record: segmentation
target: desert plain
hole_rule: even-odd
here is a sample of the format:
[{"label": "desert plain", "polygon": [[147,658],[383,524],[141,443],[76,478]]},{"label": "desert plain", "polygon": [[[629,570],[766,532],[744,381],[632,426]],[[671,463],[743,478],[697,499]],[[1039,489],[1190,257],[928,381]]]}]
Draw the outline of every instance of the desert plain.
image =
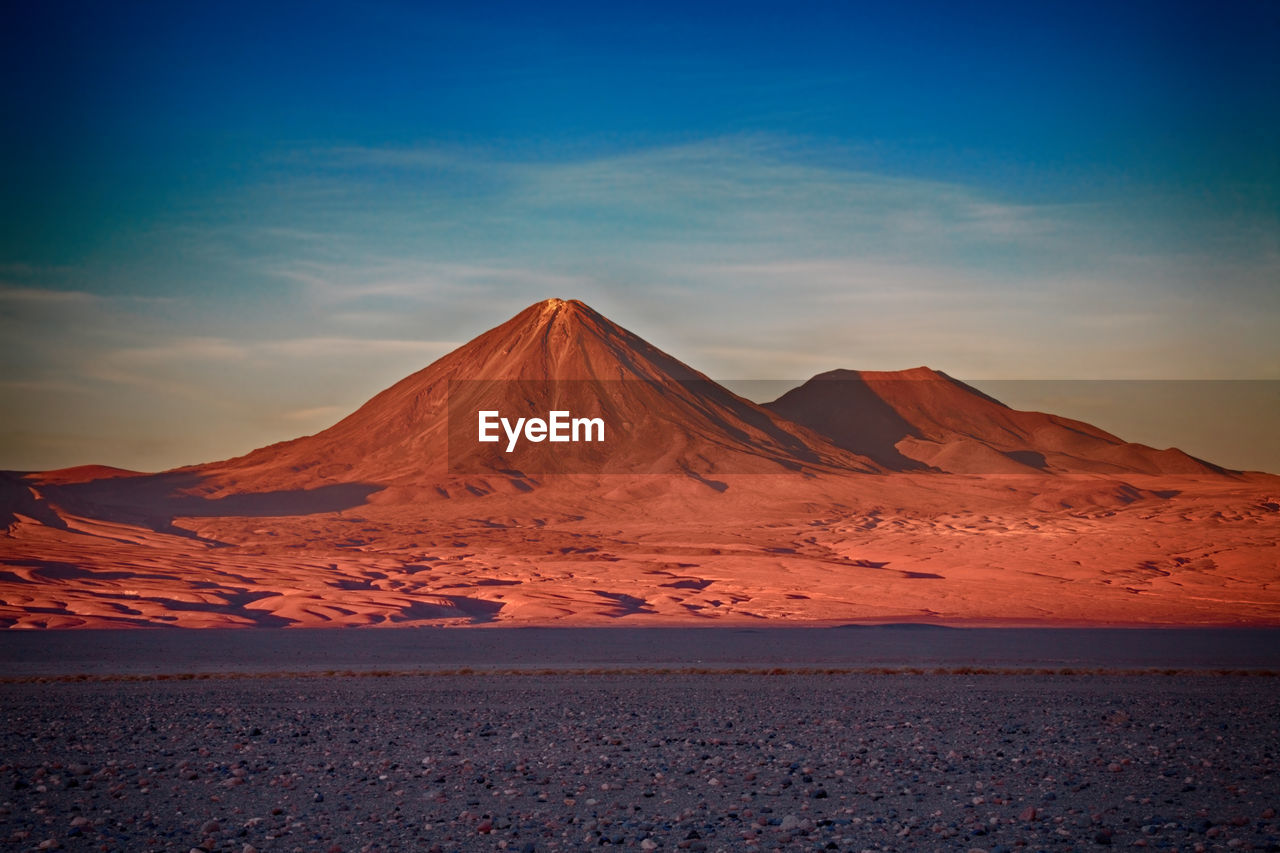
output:
[{"label": "desert plain", "polygon": [[0,734],[0,838],[13,849],[262,851],[523,850],[1063,850],[1135,847],[1187,850],[1276,849],[1280,844],[1275,751],[1280,648],[1268,630],[953,629],[915,626],[783,629],[540,628],[507,630],[7,632],[0,640],[4,724]]}]

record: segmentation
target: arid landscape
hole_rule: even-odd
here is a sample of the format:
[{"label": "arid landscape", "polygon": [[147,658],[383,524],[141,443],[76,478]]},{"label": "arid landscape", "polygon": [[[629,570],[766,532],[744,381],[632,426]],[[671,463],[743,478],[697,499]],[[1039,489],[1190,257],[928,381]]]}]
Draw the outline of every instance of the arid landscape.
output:
[{"label": "arid landscape", "polygon": [[[741,398],[577,301],[540,302],[381,393],[330,429],[226,460],[149,475],[98,466],[4,475],[0,551],[0,621],[12,628],[490,625],[748,625],[922,622],[956,625],[1280,625],[1280,476],[1227,470],[1183,453],[1131,444],[1089,425],[1048,414],[1015,411],[941,372],[920,368],[894,373],[833,370],[763,406]],[[511,452],[475,441],[475,410],[544,410],[552,404],[608,422],[611,440],[598,445],[525,444]]]},{"label": "arid landscape", "polygon": [[70,3],[8,3],[0,17],[0,150],[0,851],[112,853],[559,853],[611,849],[716,853],[1026,853],[1069,850],[1280,851],[1280,98],[1280,4],[1243,0],[1055,4],[839,3]]}]

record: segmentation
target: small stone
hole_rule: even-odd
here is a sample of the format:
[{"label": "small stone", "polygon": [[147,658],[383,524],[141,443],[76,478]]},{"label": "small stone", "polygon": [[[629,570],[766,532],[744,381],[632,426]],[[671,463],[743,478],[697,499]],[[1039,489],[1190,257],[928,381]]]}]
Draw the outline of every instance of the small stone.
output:
[{"label": "small stone", "polygon": [[1036,820],[1037,816],[1037,809],[1033,806],[1027,806],[1023,811],[1019,813],[1019,820],[1026,822],[1030,822]]}]

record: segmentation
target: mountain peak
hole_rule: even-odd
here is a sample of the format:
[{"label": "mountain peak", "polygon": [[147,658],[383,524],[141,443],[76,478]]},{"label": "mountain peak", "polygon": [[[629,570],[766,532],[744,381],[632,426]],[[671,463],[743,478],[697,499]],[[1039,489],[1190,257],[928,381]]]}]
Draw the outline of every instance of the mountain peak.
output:
[{"label": "mountain peak", "polygon": [[818,380],[835,380],[848,381],[861,380],[865,381],[886,380],[951,380],[951,377],[941,371],[922,365],[916,367],[899,370],[871,370],[835,369],[818,374],[811,379]]},{"label": "mountain peak", "polygon": [[549,298],[534,304],[528,310],[535,311],[541,317],[553,317],[564,311],[572,313],[575,307],[587,307],[578,300],[566,300],[558,298]]},{"label": "mountain peak", "polygon": [[[545,355],[549,349],[557,358],[566,355],[566,350],[575,350],[587,345],[587,340],[606,341],[625,341],[625,345],[634,345],[643,342],[578,299],[549,298],[530,305],[509,320],[472,342],[486,340],[506,356],[522,352],[527,359],[529,353],[528,348],[533,347]],[[558,378],[574,378],[568,374]]]},{"label": "mountain peak", "polygon": [[589,318],[594,319],[603,319],[600,315],[583,302],[576,299],[549,298],[533,304],[516,316],[529,315],[541,323],[552,322],[557,320]]}]

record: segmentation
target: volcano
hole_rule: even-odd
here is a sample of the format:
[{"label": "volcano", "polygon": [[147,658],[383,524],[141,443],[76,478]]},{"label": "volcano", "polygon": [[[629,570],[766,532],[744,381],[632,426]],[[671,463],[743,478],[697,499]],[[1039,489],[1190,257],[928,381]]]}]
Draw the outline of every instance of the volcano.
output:
[{"label": "volcano", "polygon": [[[174,517],[303,515],[349,508],[367,500],[409,504],[539,491],[550,498],[560,484],[546,482],[545,474],[677,474],[678,484],[648,484],[644,491],[680,489],[696,484],[723,490],[722,474],[866,472],[881,470],[876,464],[733,393],[576,300],[549,299],[532,306],[373,397],[352,414],[321,433],[271,445],[238,458],[185,467],[155,475],[120,476],[129,472],[90,466],[36,477],[38,495],[14,493],[24,506],[43,506],[45,497],[71,514],[102,518],[169,531]],[[611,440],[567,454],[562,446],[526,443],[518,453],[504,453],[501,445],[476,442],[476,413],[483,411],[530,414],[555,408],[606,418]],[[112,470],[111,477],[93,476],[95,470]]]},{"label": "volcano", "polygon": [[[549,299],[534,305],[379,394],[348,417],[321,433],[264,448],[241,458],[188,469],[217,485],[217,495],[242,490],[311,489],[338,481],[395,486],[432,484],[456,472],[519,474],[523,467],[551,473],[684,473],[694,477],[719,473],[772,473],[801,470],[879,470],[875,464],[731,392],[576,300]],[[547,443],[533,448],[541,453],[514,459],[498,445],[483,447],[475,443],[475,413],[483,410],[532,413],[539,405],[603,417],[611,426],[608,447],[576,466],[550,459],[558,449]]]},{"label": "volcano", "polygon": [[[1134,445],[1086,424],[1047,414],[1015,411],[957,380],[924,368],[896,373],[841,371],[821,375],[764,407],[742,398],[579,302],[551,299],[536,304],[377,395],[331,428],[238,457],[149,475],[98,466],[0,477],[0,623],[15,627],[456,625],[491,624],[821,624],[894,621],[999,624],[1280,624],[1275,542],[1280,531],[1280,477],[1228,471],[1177,452]],[[488,411],[525,419],[557,411],[601,420],[601,441],[577,446],[530,439],[518,448],[480,441],[476,420]]]},{"label": "volcano", "polygon": [[1059,473],[1215,475],[1229,472],[1176,449],[1160,450],[1125,441],[1087,423],[1040,412],[1019,411],[942,372],[920,367],[901,371],[835,370],[820,374],[765,406],[775,414],[810,428],[844,449],[863,455],[892,470],[938,470],[953,473],[989,474],[1046,472]]}]

